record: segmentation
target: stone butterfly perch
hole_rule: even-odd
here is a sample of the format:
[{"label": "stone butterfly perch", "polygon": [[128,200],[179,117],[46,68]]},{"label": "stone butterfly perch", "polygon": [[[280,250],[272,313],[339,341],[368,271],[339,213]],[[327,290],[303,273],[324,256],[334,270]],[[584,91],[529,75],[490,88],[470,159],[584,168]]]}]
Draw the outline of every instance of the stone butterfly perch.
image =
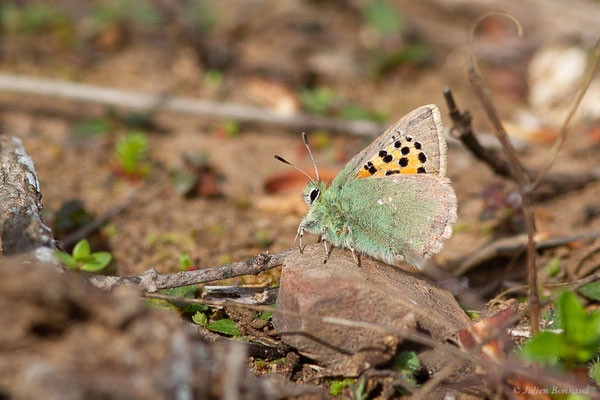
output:
[{"label": "stone butterfly perch", "polygon": [[325,263],[329,256],[327,242],[337,247],[350,249],[356,261],[356,251],[389,263],[402,258],[414,267],[421,268],[427,258],[441,250],[443,241],[451,236],[452,228],[457,216],[456,195],[446,175],[446,159],[447,149],[439,109],[434,105],[426,105],[418,108],[403,117],[351,160],[337,175],[329,187],[319,179],[315,161],[304,133],[303,138],[315,167],[317,181],[313,180],[308,174],[276,155],[276,159],[291,165],[309,177],[311,181],[302,192],[309,209],[299,226],[295,240],[299,238],[302,251],[302,236],[305,231],[316,234],[320,234],[325,248]]}]

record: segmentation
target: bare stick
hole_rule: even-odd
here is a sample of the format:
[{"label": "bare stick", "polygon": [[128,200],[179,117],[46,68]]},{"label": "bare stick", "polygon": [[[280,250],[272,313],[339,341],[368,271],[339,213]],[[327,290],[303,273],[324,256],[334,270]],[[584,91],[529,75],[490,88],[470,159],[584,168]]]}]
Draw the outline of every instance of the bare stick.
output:
[{"label": "bare stick", "polygon": [[224,265],[191,271],[185,271],[168,274],[157,274],[154,269],[150,269],[142,275],[125,277],[93,275],[87,275],[88,281],[95,286],[102,289],[109,290],[122,285],[136,285],[144,292],[152,293],[159,290],[184,286],[206,282],[221,280],[244,275],[255,275],[263,271],[282,265],[284,258],[293,251],[292,250],[287,251],[271,255],[266,252],[244,261],[234,262]]},{"label": "bare stick", "polygon": [[443,90],[443,94],[449,109],[449,114],[453,122],[452,130],[457,133],[457,137],[474,156],[488,165],[496,174],[504,177],[511,178],[510,166],[504,159],[500,158],[496,152],[482,146],[473,131],[471,114],[467,111],[460,112],[456,104],[450,89],[446,87]]},{"label": "bare stick", "polygon": [[[528,240],[526,234],[519,234],[508,237],[498,239],[481,247],[461,261],[459,265],[453,272],[453,276],[460,276],[484,262],[497,257],[509,257],[520,253],[527,249]],[[545,239],[541,239],[534,236],[536,249],[544,249],[556,247],[579,241],[588,240],[592,240],[600,237],[600,231],[591,231],[587,232],[581,232],[573,234]]]},{"label": "bare stick", "polygon": [[167,111],[205,117],[235,119],[244,122],[251,122],[282,126],[294,130],[309,130],[320,129],[360,136],[372,136],[382,131],[382,125],[369,121],[349,121],[298,114],[286,116],[258,107],[236,103],[222,102],[184,97],[173,97],[85,84],[80,84],[56,80],[38,79],[5,74],[0,74],[0,91],[19,93],[60,98],[68,100],[121,107],[144,112],[155,111]]},{"label": "bare stick", "polygon": [[[502,146],[509,165],[512,176],[518,182],[520,189],[524,189],[530,182],[530,178],[526,174],[520,162],[503,126],[490,96],[490,91],[476,69],[477,63],[473,49],[473,41],[475,28],[481,20],[493,14],[488,13],[475,21],[470,32],[470,50],[471,65],[469,69],[469,80],[479,101],[483,107],[488,118],[494,127],[496,135]],[[537,281],[536,253],[534,237],[535,229],[535,223],[532,206],[531,192],[522,192],[522,207],[528,241],[527,250],[527,263],[529,290],[528,299],[532,332],[537,332],[539,325],[539,307],[540,309]],[[522,36],[522,26],[512,15],[505,13],[494,13],[499,15],[503,15],[513,20],[517,26],[519,35]]]},{"label": "bare stick", "polygon": [[[504,128],[499,118],[494,105],[489,95],[489,90],[473,66],[469,67],[469,79],[477,97],[484,109],[488,118],[494,127],[497,136],[503,147],[505,154],[509,160],[509,164],[512,175],[519,184],[520,188],[524,188],[529,183],[529,179],[526,175]],[[534,238],[535,226],[532,204],[531,192],[522,193],[522,206],[525,222],[525,226],[528,240],[527,247],[527,261],[529,292],[528,296],[531,324],[533,333],[537,332],[539,324],[539,297],[537,287],[536,251]]]}]

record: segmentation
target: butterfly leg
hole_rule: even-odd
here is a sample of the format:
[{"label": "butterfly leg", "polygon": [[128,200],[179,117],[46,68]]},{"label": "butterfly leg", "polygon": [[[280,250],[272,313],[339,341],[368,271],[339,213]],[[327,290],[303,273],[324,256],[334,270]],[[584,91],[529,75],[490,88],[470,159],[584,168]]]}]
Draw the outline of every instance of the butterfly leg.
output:
[{"label": "butterfly leg", "polygon": [[328,259],[329,259],[330,253],[327,247],[326,236],[326,229],[324,226],[322,229],[321,236],[321,240],[323,244],[325,252],[325,258],[323,262],[324,264],[327,263]]},{"label": "butterfly leg", "polygon": [[349,225],[347,228],[349,235],[349,248],[353,257],[354,260],[357,265],[360,266],[360,259],[356,252],[353,244],[352,229]]},{"label": "butterfly leg", "polygon": [[299,225],[294,241],[294,246],[299,237],[299,250],[301,254],[303,251],[302,243],[304,228],[302,225]]}]

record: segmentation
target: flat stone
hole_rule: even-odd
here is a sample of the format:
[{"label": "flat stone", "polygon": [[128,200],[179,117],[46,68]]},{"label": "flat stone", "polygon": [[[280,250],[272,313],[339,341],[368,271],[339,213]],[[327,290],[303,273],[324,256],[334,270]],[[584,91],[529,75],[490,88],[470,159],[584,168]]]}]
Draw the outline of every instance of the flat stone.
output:
[{"label": "flat stone", "polygon": [[[442,288],[425,278],[399,268],[362,256],[361,267],[355,263],[349,251],[335,248],[327,264],[323,264],[324,250],[320,244],[306,246],[303,253],[296,251],[290,254],[284,262],[280,282],[280,289],[276,305],[277,310],[291,311],[311,317],[301,318],[290,313],[274,313],[273,324],[285,343],[297,349],[302,354],[318,362],[327,368],[327,373],[334,375],[356,376],[367,368],[389,362],[394,355],[405,347],[415,348],[414,344],[402,344],[402,339],[392,334],[371,329],[345,326],[318,321],[314,317],[333,317],[382,325],[405,331],[425,333],[436,341],[444,343],[458,331],[471,325],[470,321],[450,292]],[[444,357],[433,349],[424,348],[423,358],[431,360],[432,353],[438,353],[438,358],[449,361],[452,357]],[[429,360],[432,369],[439,370],[443,365],[433,365]]]}]

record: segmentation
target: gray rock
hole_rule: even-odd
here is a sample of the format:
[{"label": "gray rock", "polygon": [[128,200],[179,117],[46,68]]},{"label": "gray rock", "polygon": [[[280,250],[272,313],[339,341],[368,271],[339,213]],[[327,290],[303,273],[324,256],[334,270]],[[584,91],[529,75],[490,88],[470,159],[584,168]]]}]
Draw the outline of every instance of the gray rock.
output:
[{"label": "gray rock", "polygon": [[[323,264],[324,253],[321,244],[308,245],[302,254],[296,250],[285,259],[282,271],[276,309],[291,311],[314,317],[334,317],[383,325],[412,332],[418,331],[426,334],[435,340],[444,343],[458,331],[469,326],[470,321],[450,292],[437,286],[427,279],[405,271],[397,267],[363,257],[361,266],[356,265],[349,251],[338,249],[334,250],[327,264]],[[402,343],[402,339],[389,333],[368,329],[329,324],[310,318],[300,318],[290,313],[274,313],[273,324],[285,343],[297,349],[304,355],[317,361],[327,368],[327,373],[334,375],[356,376],[369,367],[386,363],[395,355]],[[444,366],[432,361],[426,366],[432,374]],[[428,349],[423,355],[430,361],[435,350]],[[438,354],[442,364],[446,364],[450,358]]]}]

